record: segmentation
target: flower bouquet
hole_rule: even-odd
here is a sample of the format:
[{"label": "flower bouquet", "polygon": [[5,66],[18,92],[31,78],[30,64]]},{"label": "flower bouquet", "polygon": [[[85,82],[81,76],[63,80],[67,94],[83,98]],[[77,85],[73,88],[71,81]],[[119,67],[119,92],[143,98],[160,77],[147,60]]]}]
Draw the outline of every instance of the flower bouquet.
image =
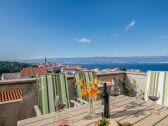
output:
[{"label": "flower bouquet", "polygon": [[82,79],[76,81],[76,84],[80,86],[81,87],[81,91],[80,96],[81,94],[82,98],[88,100],[89,110],[89,112],[87,116],[84,117],[87,118],[91,118],[95,116],[94,112],[93,111],[93,103],[94,99],[96,99],[98,95],[101,91],[98,89],[98,85],[100,82],[97,78],[93,78],[95,79],[89,81],[88,83],[84,83],[84,80]]}]

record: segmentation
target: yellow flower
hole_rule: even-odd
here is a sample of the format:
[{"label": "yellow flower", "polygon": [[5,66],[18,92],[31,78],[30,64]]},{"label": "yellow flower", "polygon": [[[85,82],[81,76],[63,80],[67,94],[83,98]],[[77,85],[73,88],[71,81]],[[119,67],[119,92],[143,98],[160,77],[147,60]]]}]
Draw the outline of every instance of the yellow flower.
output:
[{"label": "yellow flower", "polygon": [[95,86],[91,86],[89,93],[90,97],[94,97],[101,92],[101,91],[96,88]]},{"label": "yellow flower", "polygon": [[81,96],[88,96],[88,91],[86,87],[87,86],[83,86],[82,90],[81,91]]},{"label": "yellow flower", "polygon": [[80,79],[81,80],[76,80],[76,84],[80,85],[81,87],[83,85],[83,81]]}]

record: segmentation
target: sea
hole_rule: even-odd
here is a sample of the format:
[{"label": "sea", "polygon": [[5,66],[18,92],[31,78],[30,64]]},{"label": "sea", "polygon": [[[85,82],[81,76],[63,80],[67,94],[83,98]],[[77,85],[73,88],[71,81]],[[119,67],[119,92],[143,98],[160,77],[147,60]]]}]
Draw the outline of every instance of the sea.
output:
[{"label": "sea", "polygon": [[85,67],[89,69],[93,69],[100,68],[98,69],[118,68],[133,69],[139,69],[143,72],[152,71],[168,71],[168,63],[130,63],[132,64],[126,63],[120,63],[116,64],[112,63],[114,64],[78,64],[81,66]]}]

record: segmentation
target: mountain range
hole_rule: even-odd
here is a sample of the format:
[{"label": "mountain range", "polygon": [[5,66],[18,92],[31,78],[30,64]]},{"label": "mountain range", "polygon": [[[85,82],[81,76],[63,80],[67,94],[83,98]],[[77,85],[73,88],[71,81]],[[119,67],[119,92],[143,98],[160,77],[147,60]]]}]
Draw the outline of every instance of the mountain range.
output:
[{"label": "mountain range", "polygon": [[[65,64],[114,64],[119,63],[123,64],[122,63],[126,64],[127,63],[131,64],[138,63],[168,63],[168,56],[135,56],[133,57],[85,57],[69,58],[47,58],[47,61],[50,62]],[[23,60],[19,61],[19,62],[35,64],[44,63],[44,59],[30,59],[28,60]]]}]

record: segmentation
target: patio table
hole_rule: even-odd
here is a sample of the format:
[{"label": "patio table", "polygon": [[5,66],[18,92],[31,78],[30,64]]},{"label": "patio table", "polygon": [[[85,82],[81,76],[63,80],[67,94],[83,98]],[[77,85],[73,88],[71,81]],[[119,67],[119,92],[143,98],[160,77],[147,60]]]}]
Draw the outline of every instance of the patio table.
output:
[{"label": "patio table", "polygon": [[[111,97],[110,95],[110,114],[111,118],[121,123],[124,122],[128,122],[132,124],[134,126],[168,126],[168,111],[167,107],[159,105],[157,105],[151,102],[147,102],[143,100],[138,100],[138,99],[134,97],[130,97],[122,95],[115,97]],[[88,106],[86,105],[82,105],[82,106],[74,108],[70,108],[69,111],[71,115],[71,118],[75,120],[73,124],[75,126],[94,126],[96,121],[102,116],[100,114],[95,118],[89,119],[84,119],[84,116],[87,114],[88,110]],[[51,114],[47,114],[37,117],[35,117],[18,121],[16,126],[53,126],[53,122],[55,113],[49,113]],[[94,105],[94,109],[95,113],[100,113],[100,112],[101,101],[96,101]],[[152,115],[151,110],[157,109],[161,113],[159,114],[153,114]],[[120,105],[121,106],[117,108],[113,106],[114,103],[118,105]]]}]

